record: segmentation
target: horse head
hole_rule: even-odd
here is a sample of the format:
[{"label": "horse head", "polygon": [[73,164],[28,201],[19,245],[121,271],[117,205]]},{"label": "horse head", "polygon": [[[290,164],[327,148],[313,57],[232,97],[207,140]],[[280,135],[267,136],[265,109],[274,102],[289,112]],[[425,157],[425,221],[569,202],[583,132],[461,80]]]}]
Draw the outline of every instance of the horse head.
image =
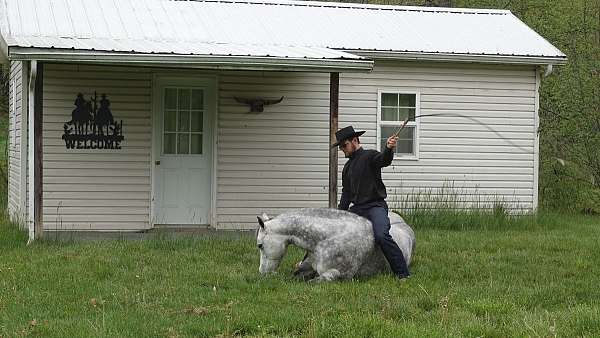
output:
[{"label": "horse head", "polygon": [[288,243],[288,237],[277,233],[276,226],[277,220],[271,220],[264,212],[261,216],[257,216],[259,226],[256,238],[257,246],[260,252],[260,261],[259,272],[262,274],[273,272],[277,269],[282,259],[285,254]]}]

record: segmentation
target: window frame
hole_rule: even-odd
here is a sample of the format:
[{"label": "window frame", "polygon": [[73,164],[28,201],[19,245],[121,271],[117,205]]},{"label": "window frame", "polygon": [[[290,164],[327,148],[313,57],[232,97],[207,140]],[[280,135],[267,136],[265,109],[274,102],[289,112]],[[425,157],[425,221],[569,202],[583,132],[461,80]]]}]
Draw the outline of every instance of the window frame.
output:
[{"label": "window frame", "polygon": [[[383,121],[381,117],[382,111],[382,94],[396,94],[400,95],[405,94],[410,94],[415,95],[415,116],[420,116],[420,91],[416,91],[413,89],[391,88],[380,88],[377,92],[377,136],[376,145],[378,150],[382,151],[380,142],[381,136],[381,126],[399,126],[399,122],[395,123]],[[420,123],[420,119],[415,117],[415,121],[408,121],[407,126],[414,127],[413,140],[414,154],[409,154],[403,155],[398,153],[394,153],[394,161],[399,160],[419,160],[419,145]]]},{"label": "window frame", "polygon": [[[206,113],[205,105],[206,95],[206,88],[198,86],[191,86],[183,84],[170,84],[161,87],[161,106],[160,108],[162,112],[161,131],[161,143],[160,156],[185,156],[192,157],[190,156],[203,157],[205,152],[206,138],[204,130],[205,118],[204,114]],[[202,132],[191,132],[191,114],[190,117],[189,131],[178,131],[179,115],[176,113],[176,124],[175,131],[165,131],[165,124],[164,120],[167,112],[167,110],[174,110],[166,108],[166,93],[167,89],[175,89],[179,93],[179,89],[192,90],[201,90],[203,97],[203,106],[201,110],[196,110],[202,112],[203,120],[202,119],[203,127]],[[165,134],[175,134],[176,149],[176,153],[164,153],[165,145]],[[187,134],[189,138],[188,141],[189,148],[187,153],[177,153],[178,134]],[[191,135],[202,135],[202,153],[191,153]],[[189,112],[190,113],[195,110],[190,107]],[[179,106],[174,111],[180,111]],[[179,94],[176,95],[178,101]]]}]

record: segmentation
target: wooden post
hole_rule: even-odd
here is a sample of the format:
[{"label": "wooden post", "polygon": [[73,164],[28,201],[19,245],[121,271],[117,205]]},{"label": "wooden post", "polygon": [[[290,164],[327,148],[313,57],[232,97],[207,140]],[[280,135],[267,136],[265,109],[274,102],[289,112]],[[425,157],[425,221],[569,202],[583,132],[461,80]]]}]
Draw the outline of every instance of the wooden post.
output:
[{"label": "wooden post", "polygon": [[[339,73],[330,73],[330,138],[329,146],[336,142],[335,133],[338,129],[338,119],[339,97]],[[337,146],[333,148],[330,148],[329,161],[329,208],[337,208],[337,188],[338,166],[338,151]]]},{"label": "wooden post", "polygon": [[34,235],[36,240],[43,238],[43,64],[40,62],[36,62],[36,73],[34,95],[34,139],[32,143],[34,147],[34,159],[33,163],[34,169],[34,219]]}]

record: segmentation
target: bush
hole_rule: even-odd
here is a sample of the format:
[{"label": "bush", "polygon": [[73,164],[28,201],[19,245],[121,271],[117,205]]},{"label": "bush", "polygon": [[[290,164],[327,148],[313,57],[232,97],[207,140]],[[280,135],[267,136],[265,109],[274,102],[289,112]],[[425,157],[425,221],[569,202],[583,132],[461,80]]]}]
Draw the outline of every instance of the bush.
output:
[{"label": "bush", "polygon": [[600,190],[595,187],[593,183],[593,175],[582,170],[581,167],[573,163],[564,161],[560,159],[552,159],[542,163],[540,173],[540,207],[544,209],[571,212],[581,212],[589,214],[600,214]]}]

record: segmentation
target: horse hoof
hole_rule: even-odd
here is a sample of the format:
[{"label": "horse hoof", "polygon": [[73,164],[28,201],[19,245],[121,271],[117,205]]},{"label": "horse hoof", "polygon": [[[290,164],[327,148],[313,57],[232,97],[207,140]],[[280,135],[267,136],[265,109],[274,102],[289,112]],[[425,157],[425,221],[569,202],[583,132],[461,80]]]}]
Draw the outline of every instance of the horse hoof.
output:
[{"label": "horse hoof", "polygon": [[295,271],[294,274],[295,277],[301,280],[305,281],[309,281],[317,277],[318,277],[318,273],[315,271]]}]

